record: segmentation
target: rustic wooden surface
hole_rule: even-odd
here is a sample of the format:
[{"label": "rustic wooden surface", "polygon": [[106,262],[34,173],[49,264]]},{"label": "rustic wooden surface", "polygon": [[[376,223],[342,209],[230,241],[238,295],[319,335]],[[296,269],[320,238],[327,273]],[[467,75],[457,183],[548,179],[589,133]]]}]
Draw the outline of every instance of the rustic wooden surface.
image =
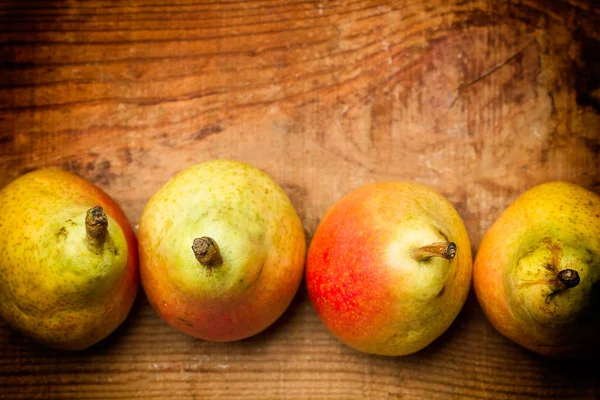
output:
[{"label": "rustic wooden surface", "polygon": [[[29,170],[45,166],[59,166],[92,180],[118,200],[135,226],[147,199],[174,173],[197,162],[222,157],[244,160],[268,172],[289,194],[303,220],[309,240],[327,206],[355,187],[376,180],[409,180],[435,187],[451,200],[463,216],[476,251],[483,234],[504,207],[530,186],[552,179],[573,181],[600,193],[600,3],[592,1],[513,0],[509,1],[259,0],[220,0],[58,1],[38,2],[1,0],[0,11],[0,187]],[[238,343],[212,344],[189,338],[162,323],[141,294],[128,320],[111,337],[85,353],[46,351],[0,324],[0,398],[244,398],[326,399],[403,398],[561,399],[600,397],[599,363],[548,361],[520,348],[498,335],[487,322],[472,295],[451,329],[425,351],[399,359],[362,355],[338,343],[318,320],[303,286],[290,308],[277,323],[261,335]]]}]

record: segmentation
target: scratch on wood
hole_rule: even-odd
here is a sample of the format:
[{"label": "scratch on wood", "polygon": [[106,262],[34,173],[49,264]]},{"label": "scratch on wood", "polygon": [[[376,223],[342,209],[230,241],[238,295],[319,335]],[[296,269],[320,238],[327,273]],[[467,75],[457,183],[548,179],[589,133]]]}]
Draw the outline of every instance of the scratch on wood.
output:
[{"label": "scratch on wood", "polygon": [[464,83],[460,85],[455,89],[458,93],[454,99],[451,103],[449,109],[451,109],[459,98],[462,92],[466,89],[485,79],[501,69],[509,63],[515,59],[527,49],[527,48],[537,41],[534,38],[519,50],[507,58],[502,62],[496,66],[480,75],[474,79],[468,82]]}]

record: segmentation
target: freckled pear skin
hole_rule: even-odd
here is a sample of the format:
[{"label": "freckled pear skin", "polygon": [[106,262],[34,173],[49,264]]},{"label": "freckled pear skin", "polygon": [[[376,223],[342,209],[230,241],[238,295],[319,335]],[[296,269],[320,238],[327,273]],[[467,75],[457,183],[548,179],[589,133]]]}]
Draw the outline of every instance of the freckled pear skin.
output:
[{"label": "freckled pear skin", "polygon": [[286,194],[272,179],[258,169],[237,161],[215,160],[191,167],[179,173],[157,192],[147,204],[140,223],[139,238],[142,284],[150,302],[161,318],[174,327],[192,336],[209,341],[221,342],[238,340],[257,334],[273,323],[286,309],[298,289],[303,273],[306,247],[303,228],[294,208]]},{"label": "freckled pear skin", "polygon": [[103,191],[91,183],[68,172],[56,169],[43,169],[26,174],[15,180],[0,191],[0,315],[12,328],[37,341],[52,348],[74,350],[85,349],[106,337],[121,324],[129,312],[137,293],[139,281],[137,267],[137,248],[135,236],[126,217],[118,205]]},{"label": "freckled pear skin", "polygon": [[336,337],[349,346],[360,351],[374,354],[395,356],[413,353],[427,346],[447,329],[458,314],[466,299],[470,287],[472,268],[472,259],[469,238],[461,218],[453,207],[443,196],[421,185],[396,182],[382,182],[364,186],[345,196],[329,209],[318,227],[308,253],[306,271],[306,281],[311,301],[323,322]]},{"label": "freckled pear skin", "polygon": [[600,197],[582,187],[564,182],[550,182],[535,187],[524,193],[506,209],[484,236],[474,265],[474,287],[480,304],[489,321],[500,333],[524,347],[543,355],[558,358],[568,358],[600,354],[599,340],[600,336]]}]

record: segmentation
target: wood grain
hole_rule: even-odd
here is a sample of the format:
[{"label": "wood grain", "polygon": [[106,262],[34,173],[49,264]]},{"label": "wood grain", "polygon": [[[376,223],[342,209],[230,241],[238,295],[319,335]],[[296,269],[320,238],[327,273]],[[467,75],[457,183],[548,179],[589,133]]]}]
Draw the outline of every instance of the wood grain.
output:
[{"label": "wood grain", "polygon": [[[569,180],[600,192],[600,6],[597,1],[519,0],[506,1],[264,0],[108,1],[1,1],[0,10],[0,187],[27,171],[44,166],[61,166],[97,183],[118,201],[135,225],[148,198],[176,172],[192,164],[215,158],[237,158],[263,169],[282,185],[299,211],[309,240],[327,206],[355,187],[378,180],[408,180],[434,187],[448,197],[463,216],[476,251],[482,235],[502,210],[525,189],[551,179]],[[230,398],[333,399],[396,398],[567,399],[600,397],[599,364],[547,361],[508,342],[489,326],[472,295],[458,319],[444,336],[420,353],[396,359],[360,354],[338,343],[317,319],[303,287],[284,316],[263,334],[238,343],[212,344],[186,337],[163,324],[141,294],[126,323],[108,339],[84,353],[55,352],[39,347],[0,324],[0,398],[108,399],[113,398]]]}]

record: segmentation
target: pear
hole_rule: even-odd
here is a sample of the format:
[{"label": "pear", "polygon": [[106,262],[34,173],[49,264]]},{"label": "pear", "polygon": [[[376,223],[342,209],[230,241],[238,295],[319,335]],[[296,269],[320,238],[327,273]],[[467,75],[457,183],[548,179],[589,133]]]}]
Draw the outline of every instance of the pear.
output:
[{"label": "pear", "polygon": [[551,182],[534,187],[523,194],[504,211],[485,235],[475,261],[474,274],[474,287],[480,304],[489,321],[500,333],[524,347],[543,355],[559,358],[566,357],[577,357],[598,352],[600,332],[600,197],[577,185],[564,182]]},{"label": "pear", "polygon": [[73,350],[85,349],[106,337],[122,323],[130,310],[138,290],[137,253],[135,236],[126,217],[118,205],[102,190],[76,175],[57,169],[45,169],[31,172],[16,179],[0,191],[0,315],[12,328],[41,343],[53,348]]},{"label": "pear", "polygon": [[142,284],[149,301],[161,318],[173,327],[200,339],[218,342],[239,340],[257,334],[273,323],[289,305],[299,286],[303,273],[306,244],[302,224],[290,200],[277,183],[260,170],[238,161],[215,160],[193,166],[179,173],[162,187],[147,203],[140,222],[139,239]]},{"label": "pear", "polygon": [[329,209],[320,223],[310,246],[306,269],[306,281],[310,299],[322,321],[339,340],[356,350],[374,354],[396,356],[417,352],[427,346],[448,328],[463,306],[470,288],[472,269],[471,248],[467,232],[459,215],[451,204],[441,195],[422,185],[397,182],[380,182],[361,187],[342,198]]}]

